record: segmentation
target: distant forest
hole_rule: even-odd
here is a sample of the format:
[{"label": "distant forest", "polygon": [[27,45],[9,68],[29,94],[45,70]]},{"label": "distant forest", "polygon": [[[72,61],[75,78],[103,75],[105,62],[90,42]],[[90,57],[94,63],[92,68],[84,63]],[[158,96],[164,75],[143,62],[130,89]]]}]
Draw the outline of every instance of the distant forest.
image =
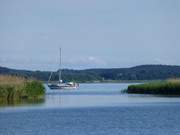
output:
[{"label": "distant forest", "polygon": [[[118,81],[145,80],[162,80],[170,78],[180,78],[180,66],[159,65],[158,65],[141,65],[143,66],[139,66],[128,68],[119,68],[99,69],[93,69],[79,70],[75,70],[63,69],[62,72],[62,79],[65,81],[87,82],[92,82],[101,81],[99,82],[108,81]],[[28,78],[33,78],[44,81],[47,81],[49,77],[51,72],[47,71],[36,71],[20,70],[12,69],[4,67],[0,67],[0,74],[22,76]],[[52,81],[57,80],[58,80],[58,71],[57,71],[55,72],[54,72],[52,77]]]}]

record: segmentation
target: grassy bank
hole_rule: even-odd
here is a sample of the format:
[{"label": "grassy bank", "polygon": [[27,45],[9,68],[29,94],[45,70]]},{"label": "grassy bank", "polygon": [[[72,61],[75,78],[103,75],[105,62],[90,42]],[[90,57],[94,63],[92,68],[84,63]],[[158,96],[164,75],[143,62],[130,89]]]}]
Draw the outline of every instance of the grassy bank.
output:
[{"label": "grassy bank", "polygon": [[130,85],[127,90],[124,91],[128,93],[141,94],[150,94],[167,95],[180,95],[180,80],[178,79],[173,79],[169,80],[163,81],[158,81],[149,83],[134,85]]},{"label": "grassy bank", "polygon": [[4,102],[25,99],[40,99],[44,97],[45,91],[43,84],[40,82],[35,80],[31,80],[20,77],[12,76],[2,76],[1,74],[0,79],[0,102]]}]

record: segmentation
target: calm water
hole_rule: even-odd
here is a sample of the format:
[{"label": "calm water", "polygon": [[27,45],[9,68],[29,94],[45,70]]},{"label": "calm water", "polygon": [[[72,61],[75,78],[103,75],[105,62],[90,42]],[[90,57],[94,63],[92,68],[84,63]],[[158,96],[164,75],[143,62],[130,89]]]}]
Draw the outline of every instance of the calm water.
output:
[{"label": "calm water", "polygon": [[39,104],[31,104],[19,106],[0,107],[0,135],[63,135],[136,135],[179,135],[180,133],[180,98],[176,97],[162,97],[146,95],[133,95],[121,94],[121,90],[125,89],[130,84],[112,84],[82,84],[78,90],[66,91],[50,90],[47,88],[47,93],[45,101]]}]

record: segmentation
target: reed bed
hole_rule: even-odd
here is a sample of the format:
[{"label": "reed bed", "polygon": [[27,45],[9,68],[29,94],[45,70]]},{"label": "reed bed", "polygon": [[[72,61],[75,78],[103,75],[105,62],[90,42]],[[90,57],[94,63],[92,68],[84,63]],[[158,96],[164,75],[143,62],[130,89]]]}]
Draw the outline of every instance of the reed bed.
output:
[{"label": "reed bed", "polygon": [[28,99],[32,99],[43,98],[44,94],[45,94],[45,90],[43,85],[40,81],[28,79],[22,78],[24,77],[12,76],[0,75],[0,102],[12,101],[15,100]]},{"label": "reed bed", "polygon": [[141,94],[150,94],[167,95],[180,95],[180,79],[168,79],[170,80],[162,81],[158,81],[149,83],[134,85],[130,85],[127,90],[124,90],[128,93]]}]

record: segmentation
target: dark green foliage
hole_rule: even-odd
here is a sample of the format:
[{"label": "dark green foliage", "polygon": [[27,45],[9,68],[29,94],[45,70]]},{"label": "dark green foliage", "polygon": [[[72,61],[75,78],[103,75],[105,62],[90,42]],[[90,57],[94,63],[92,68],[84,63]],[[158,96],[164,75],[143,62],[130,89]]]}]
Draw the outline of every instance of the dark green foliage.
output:
[{"label": "dark green foliage", "polygon": [[180,95],[180,81],[158,81],[160,82],[155,82],[142,84],[136,85],[130,85],[126,91],[127,93],[142,94],[152,94],[167,95]]},{"label": "dark green foliage", "polygon": [[[74,70],[64,69],[62,72],[62,76],[64,81],[68,81],[85,82],[89,82],[107,80],[161,80],[171,78],[179,78],[180,76],[180,66],[157,65],[156,65],[142,65],[144,66],[140,66],[129,68],[121,68],[101,69],[96,69],[78,70]],[[47,81],[49,77],[50,73],[51,72],[45,71],[35,71],[17,70],[0,67],[0,74],[16,75],[21,76],[28,78],[34,78],[38,80]],[[52,77],[52,81],[57,80],[58,80],[58,72],[54,72]]]},{"label": "dark green foliage", "polygon": [[26,82],[24,87],[25,93],[26,93],[28,98],[35,98],[42,97],[45,93],[44,87],[41,82],[37,81],[28,81],[30,82]]}]

